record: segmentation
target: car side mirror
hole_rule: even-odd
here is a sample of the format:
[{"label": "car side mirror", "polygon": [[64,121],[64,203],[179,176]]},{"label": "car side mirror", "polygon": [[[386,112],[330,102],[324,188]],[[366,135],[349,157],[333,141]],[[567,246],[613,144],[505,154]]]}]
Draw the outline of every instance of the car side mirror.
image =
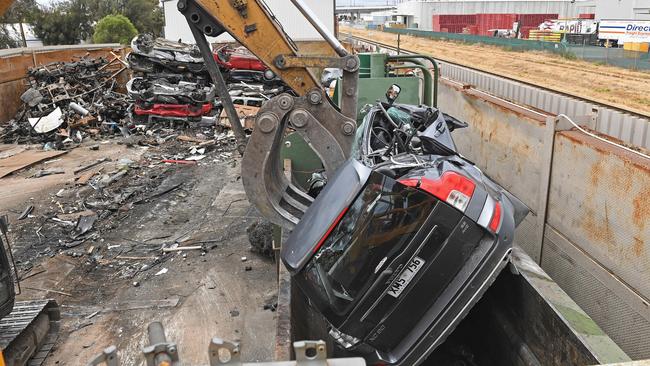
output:
[{"label": "car side mirror", "polygon": [[399,95],[401,91],[401,87],[396,84],[392,84],[389,88],[386,93],[386,97],[389,105],[392,105],[399,96]]}]

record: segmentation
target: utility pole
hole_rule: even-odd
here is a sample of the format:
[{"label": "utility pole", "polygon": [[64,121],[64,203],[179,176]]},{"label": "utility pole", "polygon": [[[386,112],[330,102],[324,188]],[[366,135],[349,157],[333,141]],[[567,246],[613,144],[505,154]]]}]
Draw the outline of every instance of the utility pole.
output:
[{"label": "utility pole", "polygon": [[27,46],[26,38],[25,36],[23,24],[23,20],[21,19],[19,24],[23,46],[24,47],[26,48]]},{"label": "utility pole", "polygon": [[399,32],[397,35],[397,54],[400,55],[401,47],[401,36],[400,38],[401,34]]}]

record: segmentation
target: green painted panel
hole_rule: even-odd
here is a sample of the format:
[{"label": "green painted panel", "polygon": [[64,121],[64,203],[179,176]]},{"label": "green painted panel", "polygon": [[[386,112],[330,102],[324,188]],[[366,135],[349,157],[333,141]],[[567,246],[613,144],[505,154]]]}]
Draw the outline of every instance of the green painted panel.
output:
[{"label": "green painted panel", "polygon": [[293,182],[304,189],[307,189],[307,182],[313,172],[323,170],[323,166],[318,156],[301,136],[296,132],[292,132],[285,137],[281,153],[282,162],[285,159],[290,159],[292,163],[292,178]]},{"label": "green painted panel", "polygon": [[384,77],[386,73],[386,63],[388,55],[380,53],[359,53],[358,56],[360,60],[359,78],[375,78]]},{"label": "green painted panel", "polygon": [[[413,77],[402,77],[398,78],[394,77],[392,78],[375,78],[359,79],[359,84],[357,104],[357,114],[365,104],[373,104],[378,100],[386,101],[385,95],[387,90],[393,84],[398,84],[401,88],[401,94],[395,103],[412,104],[421,104],[420,91],[420,79]],[[361,122],[359,116],[357,122]]]}]

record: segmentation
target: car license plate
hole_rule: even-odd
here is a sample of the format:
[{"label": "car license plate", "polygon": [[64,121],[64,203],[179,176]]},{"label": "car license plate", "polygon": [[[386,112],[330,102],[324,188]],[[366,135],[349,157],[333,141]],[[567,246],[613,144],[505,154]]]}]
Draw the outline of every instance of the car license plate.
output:
[{"label": "car license plate", "polygon": [[408,285],[425,263],[425,261],[418,257],[414,257],[411,261],[396,280],[392,283],[390,289],[388,290],[388,294],[393,297],[398,298],[403,291]]}]

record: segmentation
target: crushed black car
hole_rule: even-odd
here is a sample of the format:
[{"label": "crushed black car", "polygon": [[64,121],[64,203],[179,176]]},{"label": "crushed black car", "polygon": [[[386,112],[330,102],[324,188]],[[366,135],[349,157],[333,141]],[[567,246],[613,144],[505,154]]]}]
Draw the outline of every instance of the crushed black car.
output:
[{"label": "crushed black car", "polygon": [[185,80],[191,81],[197,78],[205,79],[209,78],[205,64],[198,48],[196,45],[170,41],[162,38],[155,38],[150,34],[140,34],[133,39],[131,43],[132,52],[127,55],[127,60],[131,69],[135,72],[151,74],[168,74],[183,75]]},{"label": "crushed black car", "polygon": [[352,156],[327,183],[282,248],[282,259],[310,303],[329,323],[331,336],[339,346],[364,357],[370,364],[417,365],[439,346],[479,299],[506,264],[512,248],[515,228],[528,213],[527,207],[484,174],[471,162],[458,153],[451,135],[452,130],[468,125],[431,107],[393,104],[401,88],[395,84],[387,93],[388,103],[379,102],[370,109],[358,131]]}]

